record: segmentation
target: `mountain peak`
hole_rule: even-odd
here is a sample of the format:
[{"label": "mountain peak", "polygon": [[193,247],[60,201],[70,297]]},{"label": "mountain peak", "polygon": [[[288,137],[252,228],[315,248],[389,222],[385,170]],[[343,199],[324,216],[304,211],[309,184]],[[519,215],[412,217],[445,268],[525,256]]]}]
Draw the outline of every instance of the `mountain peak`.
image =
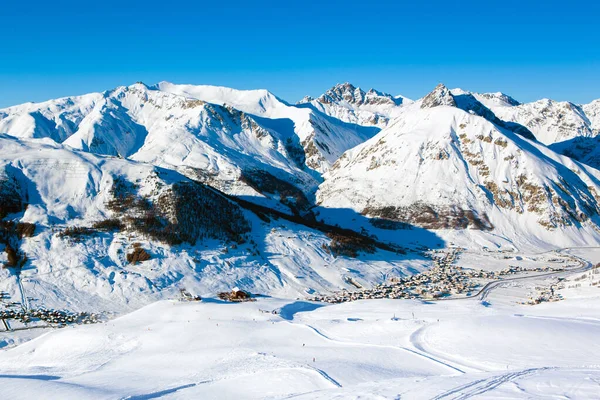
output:
[{"label": "mountain peak", "polygon": [[402,104],[402,98],[397,99],[386,93],[371,88],[367,93],[359,87],[356,87],[348,82],[341,84],[337,84],[315,100],[323,104],[338,104],[344,102],[355,106],[368,105],[378,105],[382,104],[397,105]]},{"label": "mountain peak", "polygon": [[348,82],[341,84],[337,84],[333,87],[327,91],[316,100],[322,103],[327,104],[346,102],[351,104],[362,103],[364,98],[365,92],[358,88]]},{"label": "mountain peak", "polygon": [[451,92],[443,83],[439,83],[434,89],[434,90],[424,97],[421,104],[421,108],[431,108],[439,106],[449,106],[456,107],[456,103],[454,97]]},{"label": "mountain peak", "polygon": [[138,81],[133,84],[129,86],[132,87],[136,87],[149,89],[150,87],[142,81]]}]

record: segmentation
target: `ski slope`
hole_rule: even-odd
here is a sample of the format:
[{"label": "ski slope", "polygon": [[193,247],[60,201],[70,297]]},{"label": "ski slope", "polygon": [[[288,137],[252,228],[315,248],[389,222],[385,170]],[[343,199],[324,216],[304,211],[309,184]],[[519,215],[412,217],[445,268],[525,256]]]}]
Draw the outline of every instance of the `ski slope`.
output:
[{"label": "ski slope", "polygon": [[474,300],[432,303],[413,301],[373,300],[334,305],[326,305],[297,300],[262,298],[250,303],[228,304],[211,298],[199,303],[158,302],[107,323],[56,330],[0,354],[1,381],[4,398],[21,399],[43,396],[66,399],[148,399],[153,398],[176,399],[280,399],[284,398],[323,399],[389,398],[432,399],[555,397],[594,398],[600,389],[600,368],[598,364],[600,321],[592,304],[600,299],[597,287],[596,292],[577,299],[533,307],[513,304],[487,304]]}]

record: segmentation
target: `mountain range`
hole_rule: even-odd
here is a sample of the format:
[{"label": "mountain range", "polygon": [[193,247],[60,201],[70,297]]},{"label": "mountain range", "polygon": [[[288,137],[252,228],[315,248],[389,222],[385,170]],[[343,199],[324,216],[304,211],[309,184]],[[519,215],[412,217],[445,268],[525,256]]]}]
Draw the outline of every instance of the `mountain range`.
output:
[{"label": "mountain range", "polygon": [[[0,109],[0,216],[2,221],[0,262],[5,264],[0,290],[63,305],[76,298],[70,308],[116,310],[136,307],[184,288],[203,294],[236,286],[262,294],[293,296],[329,291],[352,285],[370,286],[389,276],[406,274],[425,269],[429,262],[425,250],[447,246],[543,249],[595,243],[600,239],[600,99],[585,105],[547,100],[523,104],[503,93],[475,93],[440,85],[417,101],[373,89],[365,91],[348,83],[336,85],[317,98],[306,97],[294,105],[265,90],[241,90],[212,86],[180,85],[164,82],[151,86],[141,83],[111,90]],[[130,262],[143,251],[150,260]],[[70,296],[74,291],[89,294],[85,303],[80,303],[85,296]]]}]

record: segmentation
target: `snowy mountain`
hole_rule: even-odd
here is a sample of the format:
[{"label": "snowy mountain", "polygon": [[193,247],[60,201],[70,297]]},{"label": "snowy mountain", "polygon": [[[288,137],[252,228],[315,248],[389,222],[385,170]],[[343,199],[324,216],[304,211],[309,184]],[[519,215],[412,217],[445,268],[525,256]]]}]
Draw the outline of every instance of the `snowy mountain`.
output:
[{"label": "snowy mountain", "polygon": [[316,109],[328,115],[344,121],[364,126],[370,126],[385,127],[391,118],[392,118],[398,113],[398,107],[412,101],[402,96],[395,96],[372,89],[366,92],[360,88],[356,87],[349,83],[345,83],[336,85],[317,98],[306,97],[297,104],[308,104],[312,106]]},{"label": "snowy mountain", "polygon": [[196,99],[217,104],[226,104],[245,113],[262,118],[257,120],[262,124],[271,129],[280,132],[284,132],[288,137],[292,137],[300,143],[304,151],[305,165],[309,168],[321,173],[327,170],[343,152],[371,137],[378,132],[379,129],[357,125],[351,121],[342,121],[331,117],[312,107],[302,107],[290,105],[267,91],[263,90],[242,91],[223,87],[183,85],[176,85],[163,82],[153,87],[163,92],[175,94],[191,99]]},{"label": "snowy mountain", "polygon": [[588,104],[581,106],[587,118],[590,122],[590,127],[596,137],[600,132],[600,99],[592,102]]},{"label": "snowy mountain", "polygon": [[470,93],[475,97],[488,108],[516,106],[521,104],[516,100],[510,96],[501,92],[496,92],[494,93]]},{"label": "snowy mountain", "polygon": [[555,151],[565,155],[598,169],[600,169],[600,137],[598,136],[600,133],[600,100],[596,100],[591,103],[581,106],[587,120],[585,122],[587,123],[584,135],[573,137],[569,139],[551,144],[549,147]]},{"label": "snowy mountain", "polygon": [[339,121],[313,110],[290,106],[266,91],[244,91],[208,86],[181,86],[164,83],[151,87],[139,83],[102,93],[56,100],[38,104],[27,104],[0,110],[0,131],[21,138],[50,138],[73,148],[92,153],[122,157],[172,169],[232,194],[248,196],[278,198],[278,193],[261,191],[260,185],[247,180],[256,170],[262,171],[263,177],[274,182],[284,182],[291,191],[308,194],[315,190],[319,178],[311,170],[324,171],[346,150],[364,141],[377,132],[376,128],[361,127]]},{"label": "snowy mountain", "polygon": [[515,238],[523,242],[541,240],[557,244],[567,237],[591,238],[596,236],[599,222],[597,201],[599,172],[581,165],[515,133],[472,112],[467,112],[457,107],[461,100],[439,85],[430,95],[406,109],[403,115],[373,138],[344,154],[326,174],[317,194],[317,202],[323,208],[322,215],[332,208],[348,208],[367,216],[378,226],[387,221],[416,225],[429,229],[459,230],[464,229],[487,230],[501,236]]},{"label": "snowy mountain", "polygon": [[519,123],[530,129],[538,140],[546,145],[570,139],[579,136],[589,137],[594,135],[589,121],[581,106],[568,102],[558,102],[548,99],[544,99],[531,103],[527,103],[509,107],[501,106],[492,109],[502,119]]},{"label": "snowy mountain", "polygon": [[[600,167],[597,158],[597,142],[596,137],[600,131],[600,101],[597,100],[585,105],[578,105],[568,102],[558,102],[548,99],[544,99],[530,103],[520,103],[511,97],[501,92],[493,93],[477,93],[465,91],[461,89],[446,90],[447,96],[451,96],[455,99],[462,98],[462,104],[450,104],[451,100],[446,99],[449,105],[454,105],[467,111],[472,111],[486,118],[497,125],[510,129],[527,137],[535,139],[562,154],[596,168]],[[440,97],[439,101],[444,102]]]}]

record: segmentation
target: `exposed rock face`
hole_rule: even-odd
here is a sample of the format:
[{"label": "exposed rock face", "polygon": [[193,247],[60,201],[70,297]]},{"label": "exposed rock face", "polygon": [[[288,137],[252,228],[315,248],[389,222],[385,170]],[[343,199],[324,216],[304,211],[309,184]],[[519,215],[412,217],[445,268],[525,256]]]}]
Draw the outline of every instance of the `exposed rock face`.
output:
[{"label": "exposed rock face", "polygon": [[[393,227],[393,224],[381,224],[383,220],[403,223],[398,228],[406,228],[406,224],[431,229],[469,229],[502,231],[510,225],[527,231],[552,230],[583,226],[598,230],[599,214],[594,173],[560,157],[543,146],[526,140],[489,121],[494,116],[487,114],[485,107],[471,97],[456,96],[457,107],[418,108],[385,129],[372,139],[344,154],[325,176],[325,180],[317,193],[317,200],[322,207],[349,208],[371,218],[377,218],[379,226]],[[523,221],[536,221],[536,227]],[[470,110],[463,112],[460,105]],[[463,101],[470,100],[468,108]],[[477,113],[472,110],[479,106]]]},{"label": "exposed rock face", "polygon": [[439,83],[434,90],[424,97],[421,103],[421,108],[432,108],[440,106],[447,106],[456,107],[456,103],[454,98],[449,89],[444,85]]},{"label": "exposed rock face", "polygon": [[396,99],[391,95],[372,89],[365,93],[362,89],[356,87],[349,83],[345,83],[343,84],[339,84],[330,89],[318,98],[316,101],[325,104],[337,104],[344,102],[355,106],[370,105],[400,105],[403,101],[400,99]]},{"label": "exposed rock face", "polygon": [[386,220],[404,223],[406,225],[400,229],[405,228],[407,224],[415,225],[427,229],[463,229],[492,230],[493,226],[490,222],[488,216],[484,213],[479,214],[477,211],[469,210],[465,210],[453,205],[445,206],[428,205],[420,202],[416,202],[409,206],[387,206],[379,208],[366,207],[361,213],[371,218],[376,217],[379,221]]}]

